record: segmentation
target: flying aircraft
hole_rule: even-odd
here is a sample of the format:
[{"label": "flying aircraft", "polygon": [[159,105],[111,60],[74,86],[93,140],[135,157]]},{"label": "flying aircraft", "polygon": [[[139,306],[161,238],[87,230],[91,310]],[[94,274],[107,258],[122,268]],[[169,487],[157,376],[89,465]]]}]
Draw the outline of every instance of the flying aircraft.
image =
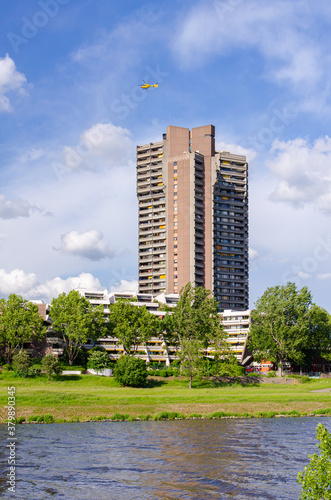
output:
[{"label": "flying aircraft", "polygon": [[144,83],[140,86],[142,89],[157,88],[158,88],[158,84],[157,83],[153,84],[149,84],[144,81]]}]

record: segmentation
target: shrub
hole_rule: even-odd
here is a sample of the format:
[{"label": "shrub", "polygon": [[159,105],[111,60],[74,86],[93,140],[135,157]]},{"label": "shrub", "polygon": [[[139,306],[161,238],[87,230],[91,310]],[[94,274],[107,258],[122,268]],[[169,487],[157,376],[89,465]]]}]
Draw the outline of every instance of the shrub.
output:
[{"label": "shrub", "polygon": [[39,417],[35,415],[31,415],[29,416],[27,421],[30,422],[34,422],[38,421],[38,419]]},{"label": "shrub", "polygon": [[12,368],[10,364],[4,364],[3,366],[3,370],[8,371],[12,370]]},{"label": "shrub", "polygon": [[45,371],[47,376],[48,376],[48,380],[50,380],[50,376],[54,373],[54,374],[59,375],[61,372],[61,365],[59,359],[55,356],[53,354],[49,353],[43,358],[42,362],[42,366]]},{"label": "shrub", "polygon": [[97,371],[97,373],[102,370],[108,367],[109,357],[108,353],[105,351],[96,350],[89,353],[89,357],[87,365],[87,367]]},{"label": "shrub", "polygon": [[117,362],[114,372],[114,377],[117,382],[124,386],[137,387],[144,387],[146,384],[148,374],[145,362],[138,358],[131,356],[127,355],[121,357]]},{"label": "shrub", "polygon": [[313,500],[328,499],[330,498],[331,470],[331,437],[325,426],[319,423],[316,429],[316,437],[321,442],[317,445],[320,453],[318,456],[315,452],[313,455],[308,455],[310,462],[304,469],[304,471],[300,472],[297,477],[297,480],[302,487],[302,491],[300,499],[305,500]]},{"label": "shrub", "polygon": [[52,415],[48,414],[44,414],[42,418],[43,418],[43,422],[48,424],[53,423],[54,423],[54,419]]},{"label": "shrub", "polygon": [[270,370],[267,374],[268,379],[269,378],[273,378],[276,377],[276,372],[274,370]]},{"label": "shrub", "polygon": [[112,420],[116,420],[125,421],[130,416],[126,415],[120,414],[119,413],[115,413],[112,417]]},{"label": "shrub", "polygon": [[154,416],[154,420],[156,421],[161,420],[173,420],[176,418],[182,418],[182,416],[180,413],[176,412],[170,412],[164,411],[160,413],[159,413]]},{"label": "shrub", "polygon": [[21,377],[27,377],[29,373],[29,368],[31,364],[31,359],[29,355],[24,351],[21,351],[13,357],[13,363],[14,371]]}]

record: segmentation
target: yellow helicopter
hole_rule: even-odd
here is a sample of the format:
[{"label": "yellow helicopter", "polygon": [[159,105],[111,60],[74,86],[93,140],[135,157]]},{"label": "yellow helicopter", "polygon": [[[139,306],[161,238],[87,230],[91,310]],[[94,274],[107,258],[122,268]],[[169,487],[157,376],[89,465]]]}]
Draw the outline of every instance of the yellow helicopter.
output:
[{"label": "yellow helicopter", "polygon": [[144,82],[140,87],[140,88],[145,89],[154,88],[158,88],[158,84],[157,83],[153,84],[149,84],[144,81]]}]

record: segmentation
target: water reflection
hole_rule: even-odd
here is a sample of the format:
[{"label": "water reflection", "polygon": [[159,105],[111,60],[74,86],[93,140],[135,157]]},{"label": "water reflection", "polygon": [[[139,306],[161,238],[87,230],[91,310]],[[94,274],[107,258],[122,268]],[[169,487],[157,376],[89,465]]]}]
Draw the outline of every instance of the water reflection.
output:
[{"label": "water reflection", "polygon": [[[276,499],[293,500],[299,497],[300,487],[296,482],[297,473],[307,464],[307,454],[316,452],[315,429],[319,420],[315,418],[294,418],[286,419],[228,420],[205,420],[158,422],[112,422],[17,426],[18,441],[17,446],[17,484],[14,498],[35,500],[52,498],[70,500],[112,499],[116,500],[169,499]],[[1,467],[0,494],[3,499],[14,497],[6,490],[5,477],[7,470],[7,451],[3,448],[1,452]],[[5,426],[0,426],[0,439],[4,444],[7,438]],[[323,418],[323,422],[330,430],[331,418]]]}]

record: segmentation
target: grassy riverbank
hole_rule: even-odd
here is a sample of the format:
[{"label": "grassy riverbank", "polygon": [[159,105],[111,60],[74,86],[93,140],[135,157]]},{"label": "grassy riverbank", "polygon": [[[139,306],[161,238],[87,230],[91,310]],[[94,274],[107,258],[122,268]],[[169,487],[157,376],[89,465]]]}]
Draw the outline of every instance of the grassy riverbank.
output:
[{"label": "grassy riverbank", "polygon": [[60,422],[77,420],[81,421],[97,419],[129,419],[162,418],[162,414],[169,417],[180,416],[184,417],[195,416],[209,417],[213,416],[236,416],[253,417],[287,415],[331,414],[331,399],[330,392],[311,392],[318,390],[331,388],[331,379],[312,380],[303,384],[294,381],[290,384],[271,383],[267,384],[228,384],[215,387],[211,381],[200,383],[190,390],[186,379],[149,378],[148,387],[140,389],[120,387],[113,378],[99,377],[89,375],[75,376],[61,376],[56,380],[47,381],[46,377],[26,378],[16,378],[12,372],[5,372],[0,375],[0,422],[4,423],[8,413],[4,407],[7,403],[7,389],[14,385],[16,393],[16,416],[27,421],[35,416],[51,415],[50,421]]}]

